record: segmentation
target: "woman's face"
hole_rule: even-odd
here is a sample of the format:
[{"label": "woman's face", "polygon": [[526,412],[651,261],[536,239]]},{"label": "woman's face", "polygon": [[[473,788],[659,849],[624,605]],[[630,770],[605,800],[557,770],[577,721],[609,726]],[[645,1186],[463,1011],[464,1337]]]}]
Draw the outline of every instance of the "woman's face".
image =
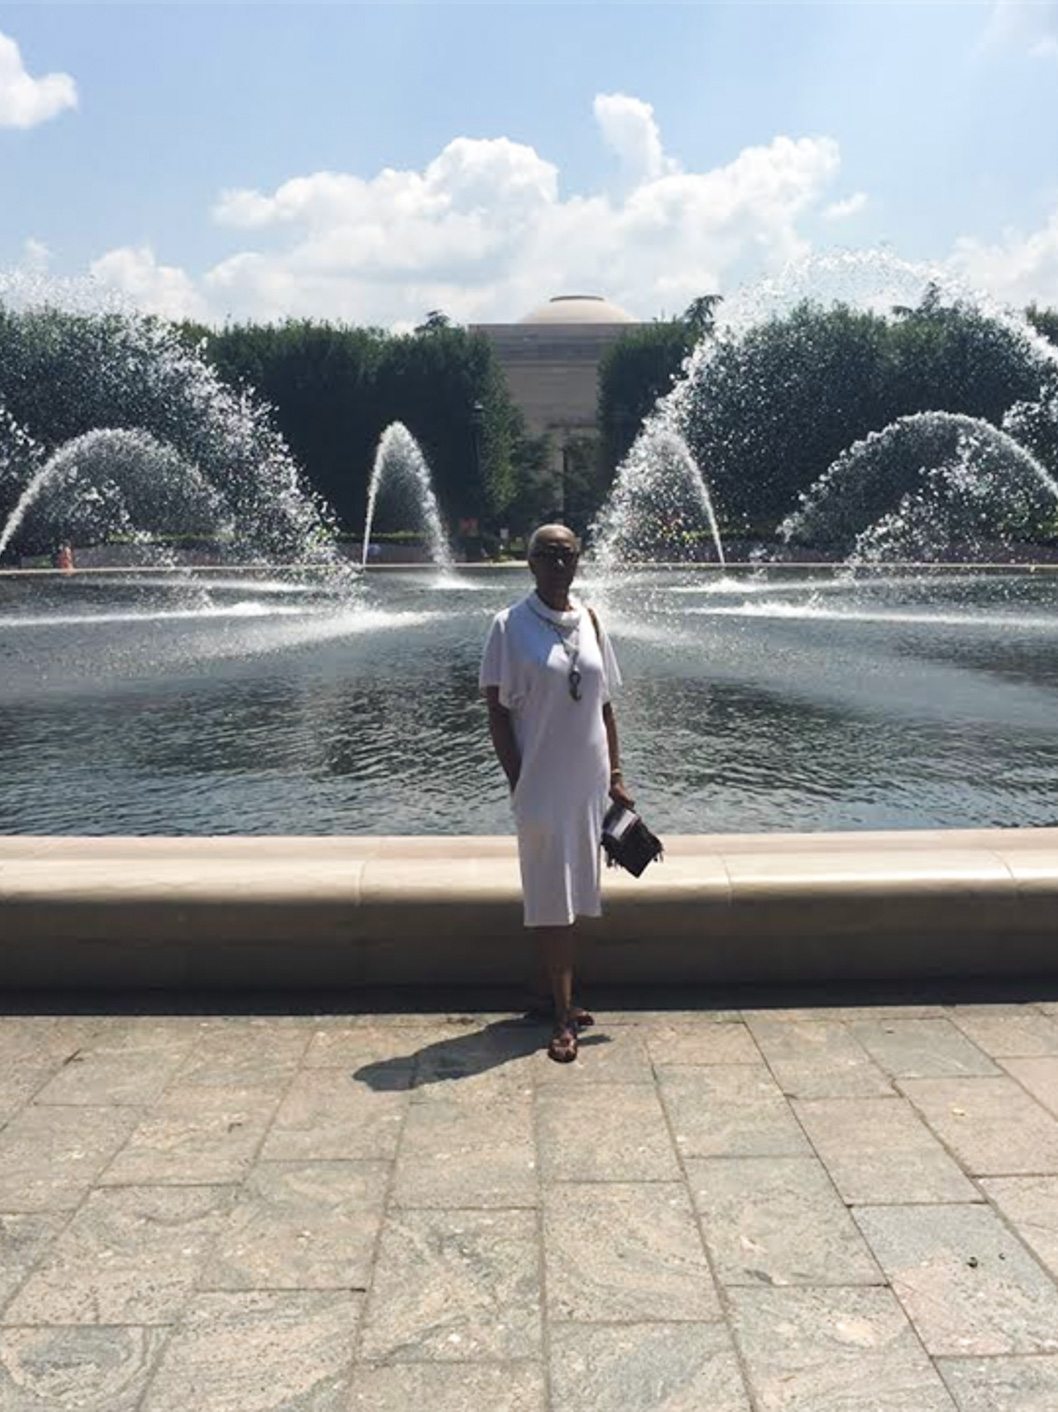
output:
[{"label": "woman's face", "polygon": [[556,530],[537,535],[529,560],[529,566],[539,589],[551,594],[568,590],[576,573],[579,557],[579,550],[575,536],[569,530]]}]

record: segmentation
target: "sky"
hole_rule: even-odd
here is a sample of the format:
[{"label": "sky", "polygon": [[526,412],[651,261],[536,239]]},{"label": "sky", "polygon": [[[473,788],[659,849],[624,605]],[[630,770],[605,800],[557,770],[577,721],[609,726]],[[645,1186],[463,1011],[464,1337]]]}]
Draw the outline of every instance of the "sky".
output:
[{"label": "sky", "polygon": [[0,0],[0,272],[90,279],[154,313],[211,321],[316,317],[405,329],[436,308],[460,322],[514,321],[555,293],[603,293],[643,320],[678,313],[698,294],[731,292],[815,251],[878,247],[949,270],[1006,303],[1058,305],[1058,0],[984,0],[980,3],[765,3],[401,3],[4,3]]}]

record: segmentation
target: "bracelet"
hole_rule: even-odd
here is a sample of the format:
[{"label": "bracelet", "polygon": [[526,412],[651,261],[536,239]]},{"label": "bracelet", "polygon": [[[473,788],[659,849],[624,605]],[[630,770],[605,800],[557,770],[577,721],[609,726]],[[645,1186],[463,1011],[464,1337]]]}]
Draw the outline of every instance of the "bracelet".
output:
[{"label": "bracelet", "polygon": [[623,779],[623,774],[622,769],[619,768],[611,770],[610,777],[611,782],[616,780]]}]

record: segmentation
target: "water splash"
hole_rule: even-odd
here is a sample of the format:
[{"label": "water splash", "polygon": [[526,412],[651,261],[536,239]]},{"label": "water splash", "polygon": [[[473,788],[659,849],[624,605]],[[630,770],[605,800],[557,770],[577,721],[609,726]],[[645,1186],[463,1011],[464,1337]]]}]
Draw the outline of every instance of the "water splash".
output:
[{"label": "water splash", "polygon": [[778,527],[787,543],[809,545],[850,557],[853,561],[962,559],[995,544],[1009,545],[1047,531],[1058,514],[1058,485],[1043,465],[1007,433],[978,418],[940,411],[909,415],[855,443],[835,461],[802,497],[800,507]]},{"label": "water splash", "polygon": [[[270,409],[248,390],[227,387],[197,348],[189,347],[174,328],[135,312],[114,309],[101,302],[99,291],[47,281],[20,282],[0,278],[0,314],[3,318],[5,358],[0,395],[6,394],[9,414],[51,454],[83,434],[108,428],[134,429],[148,435],[197,472],[211,491],[225,502],[234,538],[226,552],[229,559],[293,560],[328,565],[338,577],[344,572],[334,547],[333,514],[305,484],[287,447],[270,422]],[[41,468],[42,459],[21,456],[21,478],[13,490],[9,472],[0,490],[8,507],[22,495]]]},{"label": "water splash", "polygon": [[941,264],[910,261],[885,248],[820,252],[788,262],[779,273],[746,285],[725,298],[715,314],[714,336],[703,339],[686,359],[683,378],[665,398],[678,426],[682,426],[690,416],[699,391],[698,384],[722,336],[739,339],[760,324],[789,315],[795,308],[806,303],[826,308],[841,304],[890,319],[895,308],[916,309],[927,290],[935,290],[943,306],[968,305],[1017,337],[1042,365],[1058,370],[1058,348],[1035,329],[1021,310],[1001,304],[985,289],[969,285]]},{"label": "water splash", "polygon": [[618,469],[613,488],[588,533],[594,562],[605,572],[612,572],[625,563],[706,559],[709,544],[721,566],[725,565],[723,546],[709,488],[683,437],[661,415],[650,419]]},{"label": "water splash", "polygon": [[421,522],[425,531],[431,560],[445,574],[453,569],[453,560],[442,523],[429,465],[416,439],[402,422],[395,421],[384,430],[378,444],[369,483],[367,507],[363,537],[363,563],[367,565],[370,546],[370,537],[378,498],[382,488],[391,486],[411,498],[411,511]]},{"label": "water splash", "polygon": [[122,536],[142,539],[153,531],[231,536],[231,526],[222,497],[206,482],[198,468],[183,461],[174,451],[143,431],[101,428],[76,437],[59,448],[32,476],[0,532],[1,555],[32,511],[39,524],[38,537],[47,542],[90,542]]}]

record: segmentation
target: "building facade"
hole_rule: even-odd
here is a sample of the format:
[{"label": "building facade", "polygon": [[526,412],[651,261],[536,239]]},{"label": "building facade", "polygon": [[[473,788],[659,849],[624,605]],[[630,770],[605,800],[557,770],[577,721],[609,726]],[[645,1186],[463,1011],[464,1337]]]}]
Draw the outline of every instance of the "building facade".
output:
[{"label": "building facade", "polygon": [[532,435],[547,435],[561,510],[566,448],[572,437],[597,434],[598,369],[605,351],[619,338],[640,326],[628,313],[598,295],[560,295],[513,324],[472,324],[471,330],[488,337],[506,376],[512,398],[523,414]]}]

